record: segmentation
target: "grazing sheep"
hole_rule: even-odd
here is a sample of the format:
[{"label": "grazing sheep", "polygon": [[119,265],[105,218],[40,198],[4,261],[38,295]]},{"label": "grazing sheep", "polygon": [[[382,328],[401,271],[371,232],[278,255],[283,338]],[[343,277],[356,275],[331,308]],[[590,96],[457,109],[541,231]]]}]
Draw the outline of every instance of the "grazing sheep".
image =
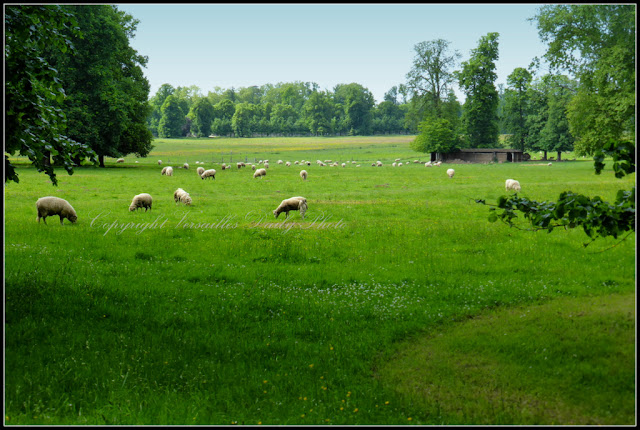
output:
[{"label": "grazing sheep", "polygon": [[257,170],[256,169],[256,166],[254,165],[251,166],[253,171]]},{"label": "grazing sheep", "polygon": [[158,165],[162,165],[162,160],[158,160]]},{"label": "grazing sheep", "polygon": [[436,168],[437,167],[441,166],[442,163],[443,162],[439,161],[435,163]]},{"label": "grazing sheep", "polygon": [[173,169],[171,166],[167,166],[163,168],[161,173],[162,175],[171,176],[173,175]]},{"label": "grazing sheep", "polygon": [[200,176],[202,176],[202,173],[206,170],[201,166],[197,168],[197,174]]},{"label": "grazing sheep", "polygon": [[152,208],[152,196],[147,193],[142,193],[135,196],[134,197],[129,208],[130,212],[138,209],[144,207],[146,212],[147,210]]},{"label": "grazing sheep", "polygon": [[260,177],[266,176],[266,169],[262,168],[261,169],[257,169],[254,173],[253,177],[255,178]]},{"label": "grazing sheep", "polygon": [[449,177],[449,178],[453,178],[454,174],[455,174],[455,170],[453,169],[448,169],[447,172],[446,172]]},{"label": "grazing sheep", "polygon": [[382,167],[382,165],[383,165],[381,161],[377,161],[376,163],[377,167]]},{"label": "grazing sheep", "polygon": [[216,169],[209,169],[207,170],[206,170],[200,175],[203,180],[206,178],[210,177],[214,179],[215,180]]},{"label": "grazing sheep", "polygon": [[506,191],[513,190],[517,192],[519,192],[521,189],[520,183],[516,180],[511,179],[507,179],[505,182],[505,189]]},{"label": "grazing sheep", "polygon": [[298,196],[299,197],[292,197],[288,199],[283,200],[278,207],[273,211],[275,218],[278,218],[279,214],[283,212],[286,214],[285,219],[288,218],[289,211],[295,210],[299,210],[301,215],[302,219],[304,219],[304,215],[307,209],[307,202],[306,198]]},{"label": "grazing sheep", "polygon": [[286,163],[287,168],[288,167],[292,166],[291,165],[291,164],[288,160]]},{"label": "grazing sheep", "polygon": [[391,165],[392,167],[396,167],[397,165],[396,161],[395,163],[394,161]]},{"label": "grazing sheep", "polygon": [[311,163],[310,161],[306,161],[305,163],[308,167],[309,165],[310,167]]},{"label": "grazing sheep", "polygon": [[182,167],[183,169],[187,169],[187,170],[189,169],[189,165],[188,163],[184,163]]},{"label": "grazing sheep", "polygon": [[426,162],[425,165],[425,167],[432,167],[432,166],[431,162]]},{"label": "grazing sheep", "polygon": [[548,166],[552,166],[552,163],[550,162],[549,161]]},{"label": "grazing sheep", "polygon": [[53,196],[47,196],[41,198],[36,201],[36,206],[38,215],[37,220],[39,223],[41,217],[46,225],[46,216],[59,215],[61,226],[65,217],[74,224],[77,220],[77,215],[73,207],[64,199]]},{"label": "grazing sheep", "polygon": [[268,162],[266,162],[265,161],[264,166],[265,169],[269,168],[269,166]]},{"label": "grazing sheep", "polygon": [[347,166],[345,165],[347,164],[343,163],[341,165],[343,168]]},{"label": "grazing sheep", "polygon": [[296,165],[300,164],[298,160],[297,160],[293,163]]},{"label": "grazing sheep", "polygon": [[302,170],[300,173],[301,178],[306,181],[308,174],[306,170]]},{"label": "grazing sheep", "polygon": [[181,202],[185,204],[186,205],[191,205],[192,201],[192,200],[189,194],[181,188],[178,188],[174,193],[174,200],[176,203]]},{"label": "grazing sheep", "polygon": [[401,163],[400,161],[397,165],[398,167],[403,165],[402,161]]},{"label": "grazing sheep", "polygon": [[118,159],[117,159],[116,163],[124,163],[125,159],[124,161],[124,158],[120,158]]},{"label": "grazing sheep", "polygon": [[278,159],[277,164],[284,164],[283,160],[279,160]]}]

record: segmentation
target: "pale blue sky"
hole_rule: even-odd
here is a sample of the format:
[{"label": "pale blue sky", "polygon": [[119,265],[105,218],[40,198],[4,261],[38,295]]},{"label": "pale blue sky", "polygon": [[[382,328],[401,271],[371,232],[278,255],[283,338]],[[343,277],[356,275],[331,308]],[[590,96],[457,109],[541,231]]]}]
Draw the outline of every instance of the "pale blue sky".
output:
[{"label": "pale blue sky", "polygon": [[[120,4],[119,8],[140,21],[132,47],[150,59],[144,72],[151,85],[152,96],[164,82],[175,87],[197,85],[205,95],[217,86],[227,89],[295,81],[316,82],[321,89],[332,90],[335,85],[356,82],[369,89],[378,103],[392,86],[406,82],[406,75],[412,67],[415,44],[440,38],[451,42],[451,48],[460,52],[462,62],[469,59],[471,50],[477,47],[480,38],[490,32],[499,32],[499,59],[496,64],[498,78],[495,84],[506,83],[506,77],[517,67],[528,67],[533,58],[544,54],[546,47],[539,39],[534,23],[527,20],[535,15],[541,4],[175,4]],[[458,98],[463,101],[463,93],[456,87]]]}]

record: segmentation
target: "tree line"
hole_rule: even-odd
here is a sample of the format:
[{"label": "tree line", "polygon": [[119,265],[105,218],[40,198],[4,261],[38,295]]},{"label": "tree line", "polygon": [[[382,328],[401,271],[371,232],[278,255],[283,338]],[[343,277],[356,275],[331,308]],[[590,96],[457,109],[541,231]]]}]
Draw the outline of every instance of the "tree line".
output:
[{"label": "tree line", "polygon": [[[131,153],[144,158],[151,150],[153,137],[208,136],[250,136],[417,134],[410,147],[420,152],[449,152],[463,148],[509,147],[529,151],[574,151],[589,156],[613,142],[635,142],[635,7],[631,5],[543,5],[534,18],[542,40],[550,45],[544,57],[551,67],[548,73],[538,76],[539,58],[527,67],[518,67],[507,77],[507,85],[495,85],[499,33],[483,35],[467,61],[460,63],[461,54],[443,39],[416,43],[414,60],[404,82],[392,87],[377,105],[370,91],[358,83],[338,84],[331,90],[322,90],[313,82],[293,82],[225,89],[217,87],[204,96],[196,86],[175,88],[165,83],[153,96],[142,70],[148,59],[131,48],[129,40],[134,36],[138,21],[113,5],[10,5],[5,7],[5,180],[19,180],[7,156],[18,153],[29,158],[40,172],[44,172],[56,183],[52,164],[63,166],[70,175],[84,159],[104,167],[104,157],[121,157]],[[466,94],[465,103],[459,103],[453,90],[456,85]],[[509,136],[503,143],[499,140],[500,133]]]}]

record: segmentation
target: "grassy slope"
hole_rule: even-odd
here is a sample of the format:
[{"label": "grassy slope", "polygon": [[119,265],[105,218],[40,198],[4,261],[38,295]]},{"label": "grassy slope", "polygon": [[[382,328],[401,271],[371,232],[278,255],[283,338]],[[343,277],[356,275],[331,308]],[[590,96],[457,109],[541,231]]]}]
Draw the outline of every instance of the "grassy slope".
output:
[{"label": "grassy slope", "polygon": [[[58,189],[29,167],[19,167],[20,183],[5,186],[6,326],[6,406],[9,423],[85,423],[166,424],[215,423],[324,424],[405,423],[412,408],[394,388],[370,377],[373,365],[391,354],[400,339],[499,305],[532,304],[559,296],[586,296],[634,290],[634,247],[630,240],[604,253],[593,253],[616,242],[607,238],[583,250],[583,232],[525,233],[487,222],[487,208],[472,202],[472,197],[495,201],[504,191],[504,178],[516,178],[523,184],[522,194],[538,200],[555,199],[564,188],[612,200],[618,188],[629,187],[636,177],[616,180],[610,172],[595,176],[590,162],[560,163],[550,167],[527,164],[457,165],[454,180],[447,177],[444,169],[416,165],[376,168],[364,163],[379,159],[388,164],[395,158],[419,159],[408,147],[408,137],[385,138],[200,140],[159,141],[150,158],[101,169],[83,166],[71,177],[60,171]],[[198,179],[193,161],[231,152],[237,157],[270,158],[268,177],[254,181],[250,169],[219,171],[216,181]],[[52,194],[69,200],[79,214],[79,224],[60,226],[56,217],[46,226],[35,223],[35,199]],[[358,159],[363,167],[336,168],[308,166],[309,180],[304,183],[298,176],[300,168],[275,165],[276,159]],[[271,212],[283,198],[301,194],[310,200],[305,221],[296,212],[288,224],[273,219]],[[142,192],[154,195],[153,211],[129,213],[127,209],[133,195]],[[159,176],[158,157],[176,166],[188,160],[191,170],[176,169],[173,178]],[[176,207],[171,196],[178,186],[188,191],[195,202],[191,208]],[[418,409],[412,422],[433,423],[438,419]]]}]

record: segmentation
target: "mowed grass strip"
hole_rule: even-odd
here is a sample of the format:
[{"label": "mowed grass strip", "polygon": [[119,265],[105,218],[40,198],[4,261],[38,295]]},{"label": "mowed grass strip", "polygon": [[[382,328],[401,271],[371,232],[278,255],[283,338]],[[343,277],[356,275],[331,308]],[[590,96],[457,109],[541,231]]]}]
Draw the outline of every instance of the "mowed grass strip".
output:
[{"label": "mowed grass strip", "polygon": [[633,425],[635,421],[635,372],[635,293],[596,297],[556,299],[541,305],[498,309],[466,321],[431,330],[428,336],[413,338],[396,356],[380,370],[379,376],[383,383],[404,395],[406,404],[415,403],[425,413],[446,423],[468,424],[540,425]]}]

